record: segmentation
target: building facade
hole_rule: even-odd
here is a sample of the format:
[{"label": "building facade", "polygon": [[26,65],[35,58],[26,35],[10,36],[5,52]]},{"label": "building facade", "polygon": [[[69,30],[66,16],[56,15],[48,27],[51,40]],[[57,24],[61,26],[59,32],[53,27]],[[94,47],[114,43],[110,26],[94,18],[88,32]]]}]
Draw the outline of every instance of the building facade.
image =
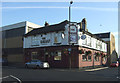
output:
[{"label": "building facade", "polygon": [[33,30],[27,33],[24,37],[24,56],[25,62],[27,62],[36,59],[49,62],[51,67],[55,67],[68,68],[68,67],[77,68],[89,66],[94,66],[99,65],[106,64],[107,58],[106,59],[107,53],[107,44],[102,40],[96,36],[90,33],[86,28],[86,19],[83,19],[82,22],[79,23],[75,22],[70,22],[66,20],[58,24],[50,25],[47,24],[43,27],[36,29]]},{"label": "building facade", "polygon": [[24,58],[23,56],[24,52],[23,47],[23,35],[27,33],[32,30],[34,29],[32,28],[36,28],[40,27],[39,25],[26,21],[24,22],[22,22],[18,23],[5,26],[1,27],[2,29],[1,28],[2,32],[1,30],[2,34],[2,58],[7,58],[9,63],[22,63],[24,62]]},{"label": "building facade", "polygon": [[117,61],[118,57],[115,47],[115,35],[114,37],[113,33],[109,32],[105,33],[102,33],[94,34],[103,40],[106,41],[107,45],[107,54],[109,55],[108,58],[108,65],[109,65],[113,62]]}]

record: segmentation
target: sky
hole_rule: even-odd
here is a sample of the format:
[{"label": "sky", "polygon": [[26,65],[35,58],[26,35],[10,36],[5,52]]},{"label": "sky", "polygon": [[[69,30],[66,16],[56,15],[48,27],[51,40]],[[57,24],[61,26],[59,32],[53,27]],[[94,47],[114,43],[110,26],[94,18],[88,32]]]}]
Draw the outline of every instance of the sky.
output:
[{"label": "sky", "polygon": [[[66,2],[62,0],[61,2],[57,1],[59,2],[54,1],[50,2],[51,1],[41,2],[7,2],[7,0],[3,1],[5,2],[2,2],[2,12],[1,10],[2,18],[2,23],[0,26],[3,26],[12,24],[24,21],[28,21],[39,25],[44,26],[45,21],[47,21],[50,25],[52,24],[56,24],[61,22],[65,20],[68,20],[69,15],[68,12],[69,2]],[[87,25],[88,31],[94,34],[95,33],[111,32],[114,34],[116,43],[116,51],[118,52],[118,16],[118,1],[114,2],[111,0],[111,2],[107,1],[107,2],[89,2],[85,1],[87,2],[80,1],[82,2],[77,1],[79,2],[73,0],[73,4],[71,6],[71,21],[74,22],[78,22],[82,21],[83,18],[86,18],[87,22]]]}]

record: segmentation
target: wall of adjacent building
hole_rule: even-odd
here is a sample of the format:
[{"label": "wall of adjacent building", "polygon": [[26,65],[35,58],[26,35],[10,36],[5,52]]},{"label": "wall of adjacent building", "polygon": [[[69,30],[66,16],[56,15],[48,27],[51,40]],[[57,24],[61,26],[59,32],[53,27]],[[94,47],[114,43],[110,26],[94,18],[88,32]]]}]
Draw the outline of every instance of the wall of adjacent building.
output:
[{"label": "wall of adjacent building", "polygon": [[22,22],[14,24],[1,27],[2,29],[2,47],[3,57],[5,57],[4,54],[8,56],[7,57],[9,63],[22,62],[23,64],[24,60],[23,54],[24,56],[23,47],[23,36],[30,31],[34,29],[32,28],[36,28],[40,27],[40,26],[30,22],[26,21],[24,22]]},{"label": "wall of adjacent building", "polygon": [[111,37],[110,46],[110,52],[111,58],[111,62],[113,62],[117,61],[117,57],[118,57],[115,47],[115,38],[113,34],[111,32],[111,36],[110,39]]},{"label": "wall of adjacent building", "polygon": [[115,49],[115,38],[113,34],[111,32],[111,36],[110,39],[111,37],[110,41],[111,39],[110,44],[110,48],[111,46],[110,50],[110,54],[112,54]]},{"label": "wall of adjacent building", "polygon": [[9,63],[16,62],[21,62],[25,61],[22,59],[23,55],[23,36],[25,32],[25,26],[23,27],[21,27],[7,30],[3,31],[3,36],[2,34],[3,38],[2,40],[3,54],[5,52],[6,55],[8,55],[7,58],[9,62]]}]

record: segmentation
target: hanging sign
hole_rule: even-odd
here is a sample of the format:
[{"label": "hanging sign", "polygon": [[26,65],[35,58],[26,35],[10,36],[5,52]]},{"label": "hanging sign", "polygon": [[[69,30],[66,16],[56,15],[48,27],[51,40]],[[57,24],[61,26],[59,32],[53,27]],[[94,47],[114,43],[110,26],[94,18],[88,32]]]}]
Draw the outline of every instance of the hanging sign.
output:
[{"label": "hanging sign", "polygon": [[70,43],[77,43],[77,41],[76,34],[71,34],[70,37]]},{"label": "hanging sign", "polygon": [[82,40],[85,40],[86,39],[86,35],[83,34],[81,37]]}]

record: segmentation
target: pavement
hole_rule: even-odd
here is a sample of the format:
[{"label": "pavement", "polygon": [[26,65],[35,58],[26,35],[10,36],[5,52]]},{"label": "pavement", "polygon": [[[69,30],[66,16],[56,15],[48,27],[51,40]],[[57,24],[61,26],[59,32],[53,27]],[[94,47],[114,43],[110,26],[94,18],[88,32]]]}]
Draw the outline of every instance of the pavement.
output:
[{"label": "pavement", "polygon": [[[96,71],[109,68],[110,67],[99,66],[95,66],[97,67],[92,68],[94,67],[90,67],[76,68],[70,68],[72,69],[68,68],[49,68],[52,69],[63,71],[73,70],[74,71],[78,70],[79,71]],[[7,66],[2,66],[4,67],[17,68],[22,68],[22,69],[26,67],[22,64],[18,65],[14,64],[11,64]]]}]

